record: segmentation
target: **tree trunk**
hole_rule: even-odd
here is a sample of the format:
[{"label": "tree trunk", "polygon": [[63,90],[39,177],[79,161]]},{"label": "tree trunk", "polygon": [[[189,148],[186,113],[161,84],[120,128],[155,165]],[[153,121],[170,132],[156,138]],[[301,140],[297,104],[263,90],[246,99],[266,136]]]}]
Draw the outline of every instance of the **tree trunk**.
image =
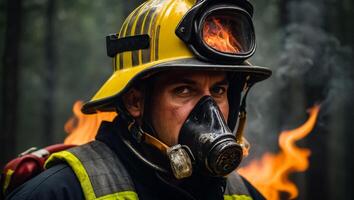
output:
[{"label": "tree trunk", "polygon": [[45,87],[43,103],[43,132],[42,136],[43,144],[52,144],[54,141],[54,122],[55,100],[54,96],[56,87],[55,88],[56,75],[55,77],[56,71],[57,62],[56,55],[56,42],[54,22],[56,14],[56,0],[48,0],[47,4],[46,13],[46,23],[45,27],[46,27],[44,48],[45,62],[46,67],[44,71],[44,87]]},{"label": "tree trunk", "polygon": [[3,60],[2,87],[2,108],[1,131],[0,137],[2,142],[2,148],[0,156],[0,165],[2,166],[11,158],[15,156],[16,139],[18,116],[17,117],[18,100],[19,70],[18,70],[20,42],[21,36],[21,28],[22,0],[7,0],[7,17]]},{"label": "tree trunk", "polygon": [[[348,66],[345,71],[346,77],[341,78],[343,79],[351,80],[346,85],[345,98],[337,97],[337,102],[333,102],[337,109],[332,113],[330,126],[331,130],[328,141],[329,155],[328,173],[329,191],[330,195],[328,199],[354,199],[354,193],[352,189],[354,182],[353,178],[354,176],[353,168],[354,164],[352,157],[354,142],[354,138],[353,134],[354,130],[353,124],[354,118],[354,108],[353,104],[354,98],[354,70],[353,66],[354,56],[354,39],[353,34],[354,28],[352,24],[352,20],[354,16],[353,8],[354,4],[352,0],[331,1],[327,0],[326,3],[326,7],[328,15],[328,20],[325,21],[325,26],[328,32],[334,35],[340,42],[342,46],[350,47],[352,52],[347,54],[350,58],[349,63],[344,64]],[[338,67],[343,68],[344,70],[343,63],[338,63]]]}]

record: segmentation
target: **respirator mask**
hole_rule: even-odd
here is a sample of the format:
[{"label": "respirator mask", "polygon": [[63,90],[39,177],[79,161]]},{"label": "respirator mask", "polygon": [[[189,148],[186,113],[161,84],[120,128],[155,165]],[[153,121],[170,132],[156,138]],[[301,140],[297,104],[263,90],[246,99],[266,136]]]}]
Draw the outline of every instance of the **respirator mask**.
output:
[{"label": "respirator mask", "polygon": [[231,131],[226,123],[224,118],[216,103],[211,96],[204,96],[199,101],[191,112],[182,126],[179,135],[178,142],[179,144],[168,149],[167,154],[170,161],[172,171],[176,178],[181,178],[190,176],[192,172],[192,169],[207,175],[216,176],[224,176],[235,170],[241,161],[243,152],[241,145],[237,143],[237,140],[235,136]]}]

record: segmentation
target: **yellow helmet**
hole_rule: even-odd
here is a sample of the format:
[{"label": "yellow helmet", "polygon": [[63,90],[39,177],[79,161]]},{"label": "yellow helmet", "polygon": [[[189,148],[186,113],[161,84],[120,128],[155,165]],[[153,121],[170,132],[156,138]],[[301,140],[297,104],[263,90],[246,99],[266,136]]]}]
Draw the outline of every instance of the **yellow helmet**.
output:
[{"label": "yellow helmet", "polygon": [[[99,90],[92,99],[83,106],[82,111],[87,114],[94,113],[98,111],[111,111],[115,110],[115,102],[135,81],[162,70],[179,69],[200,69],[232,71],[249,75],[249,82],[255,82],[263,80],[270,76],[271,72],[268,68],[252,66],[243,61],[248,58],[254,53],[255,47],[253,25],[251,19],[253,9],[247,0],[236,0],[232,1],[226,0],[148,0],[133,11],[127,18],[120,29],[119,33],[107,37],[107,47],[108,55],[113,57],[114,73]],[[198,40],[206,31],[205,27],[200,27],[199,21],[207,22],[210,19],[215,20],[215,24],[230,20],[226,16],[216,20],[208,16],[218,15],[221,16],[227,13],[238,13],[233,19],[242,19],[234,22],[233,26],[236,25],[248,32],[233,31],[238,35],[242,35],[245,39],[238,41],[234,41],[235,47],[242,46],[247,46],[247,48],[238,48],[236,54],[228,52],[223,52],[206,41]]]}]

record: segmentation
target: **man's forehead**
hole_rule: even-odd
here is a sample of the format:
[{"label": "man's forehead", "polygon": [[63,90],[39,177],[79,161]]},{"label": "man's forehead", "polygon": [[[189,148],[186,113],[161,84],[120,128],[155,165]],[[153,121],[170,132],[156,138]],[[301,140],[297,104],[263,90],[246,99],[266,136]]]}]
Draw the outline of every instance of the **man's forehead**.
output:
[{"label": "man's forehead", "polygon": [[166,83],[185,82],[189,82],[198,81],[198,80],[207,78],[212,79],[219,82],[220,81],[226,81],[227,77],[226,72],[222,71],[210,70],[169,70],[171,71],[166,71],[161,73],[156,76],[160,83],[161,81]]}]

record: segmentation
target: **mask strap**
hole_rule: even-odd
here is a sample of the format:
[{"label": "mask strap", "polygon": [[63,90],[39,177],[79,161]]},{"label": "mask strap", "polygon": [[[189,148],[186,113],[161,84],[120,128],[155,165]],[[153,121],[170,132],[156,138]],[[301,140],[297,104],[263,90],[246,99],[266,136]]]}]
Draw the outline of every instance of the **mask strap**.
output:
[{"label": "mask strap", "polygon": [[247,96],[250,90],[250,89],[253,85],[254,84],[246,85],[248,84],[246,81],[245,88],[245,93],[243,97],[242,98],[239,114],[238,127],[236,132],[236,136],[237,144],[238,142],[241,146],[242,147],[244,156],[248,154],[249,146],[249,144],[247,140],[243,137],[244,129],[246,124],[247,118],[246,106],[246,102]]},{"label": "mask strap", "polygon": [[171,168],[167,169],[152,161],[148,159],[140,152],[134,146],[128,139],[119,134],[123,142],[133,154],[134,154],[144,163],[154,169],[160,172],[167,174],[173,173],[173,174],[176,179],[180,179],[188,177],[192,175],[192,164],[194,161],[194,157],[190,150],[187,146],[183,145],[177,145],[170,147],[155,137],[145,132],[141,127],[129,113],[121,103],[123,101],[118,101],[118,104],[116,106],[117,111],[122,118],[127,122],[130,135],[135,142],[139,143],[143,142],[159,150],[162,154],[167,156],[169,160]]},{"label": "mask strap", "polygon": [[[132,139],[136,141],[134,142],[140,143],[150,137],[146,137],[146,134],[142,134],[144,133],[140,126],[137,124],[135,120],[129,113],[122,104],[123,103],[118,103],[116,106],[117,113],[119,113],[119,116],[123,118],[127,123],[128,125],[128,129],[131,134]],[[144,163],[154,169],[160,172],[167,174],[169,174],[169,170],[165,169],[157,164],[151,161],[144,157],[144,155],[136,149],[130,140],[123,136],[123,135],[119,134],[119,135],[123,142],[134,155]],[[165,146],[161,144],[161,148],[165,148]],[[147,139],[147,141],[151,141],[151,139]],[[116,101],[119,102],[123,102],[121,101]]]},{"label": "mask strap", "polygon": [[[177,145],[170,147],[158,139],[142,130],[139,125],[136,124],[133,120],[128,126],[128,130],[132,133],[133,137],[139,142],[143,142],[158,149],[162,154],[167,156],[170,162],[171,170],[173,174],[176,179],[180,179],[188,177],[192,175],[192,164],[194,160],[193,155],[188,147],[184,145]],[[166,172],[166,170],[148,160],[143,157],[143,161],[149,165],[160,171]]]},{"label": "mask strap", "polygon": [[147,133],[141,129],[139,125],[136,124],[135,120],[134,120],[129,123],[128,128],[129,132],[131,132],[133,137],[138,143],[143,142],[149,145],[156,147],[161,153],[166,154],[167,150],[169,147],[164,143],[153,136]]}]

